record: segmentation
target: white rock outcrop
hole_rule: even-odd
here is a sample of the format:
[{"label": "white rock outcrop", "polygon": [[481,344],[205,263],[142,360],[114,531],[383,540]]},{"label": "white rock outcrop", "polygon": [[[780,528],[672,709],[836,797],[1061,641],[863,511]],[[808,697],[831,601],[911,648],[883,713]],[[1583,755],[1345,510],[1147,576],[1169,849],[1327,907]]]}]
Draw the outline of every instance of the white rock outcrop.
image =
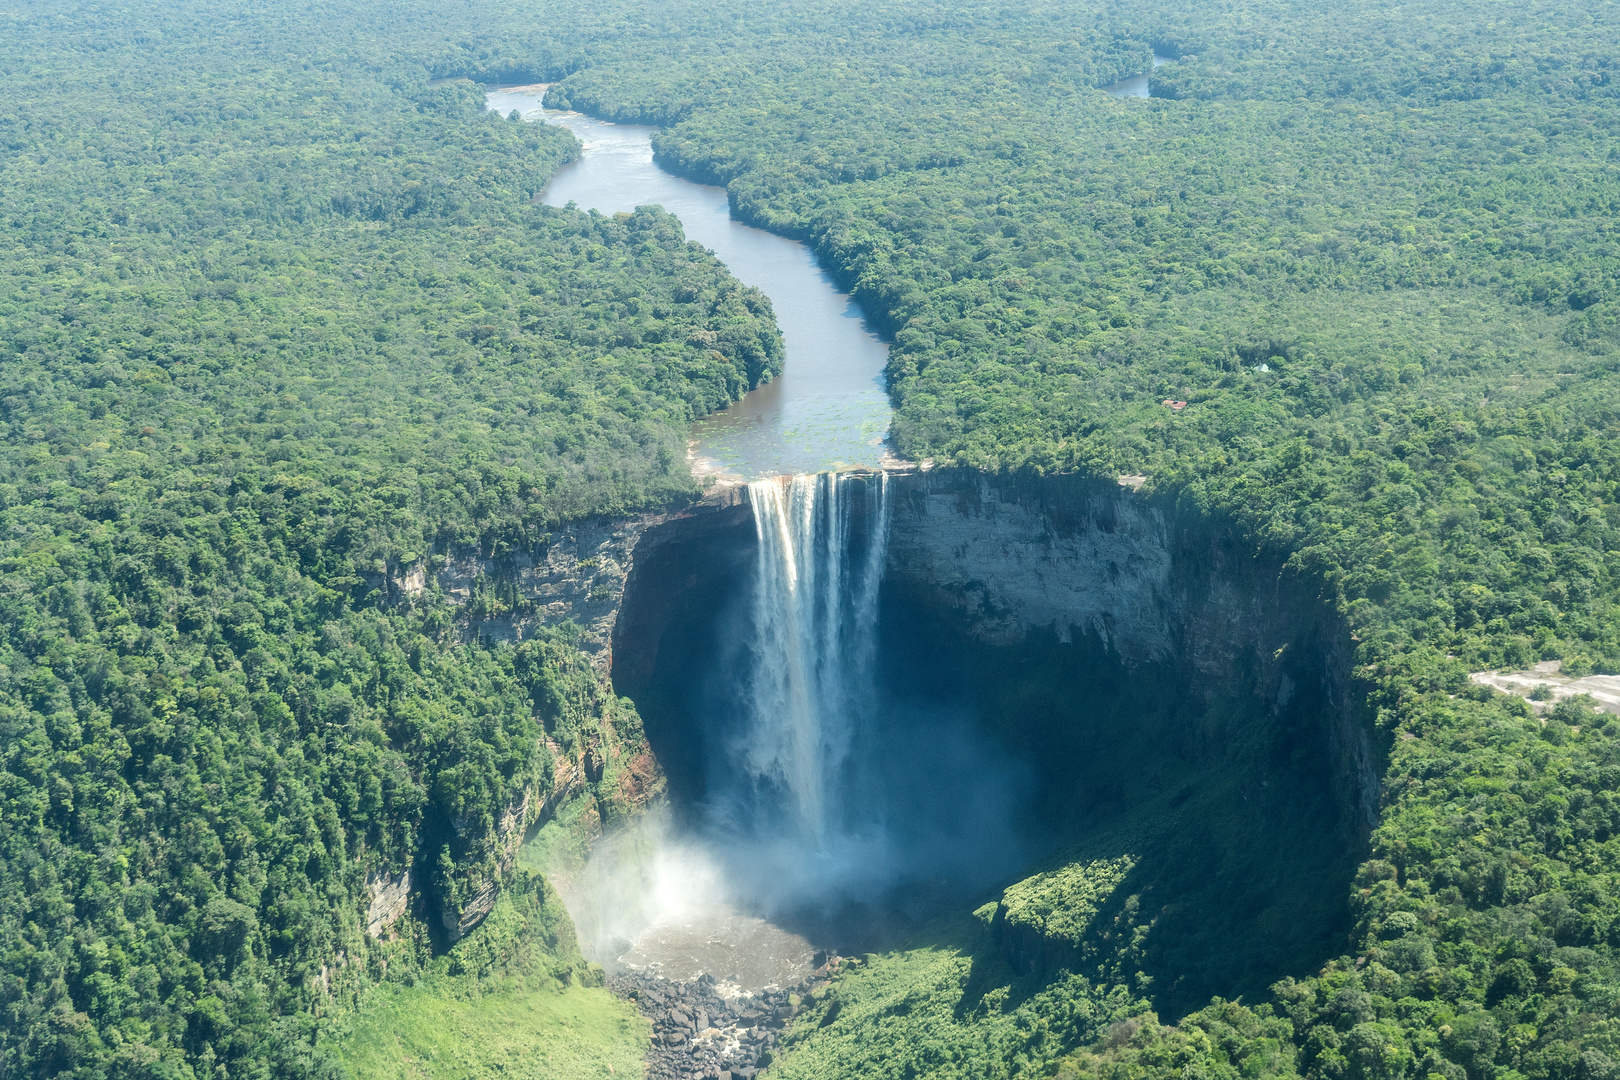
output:
[{"label": "white rock outcrop", "polygon": [[396,876],[385,872],[369,874],[367,880],[370,902],[366,917],[368,935],[374,939],[381,938],[386,931],[406,913],[410,900],[412,884],[412,871],[408,868]]}]

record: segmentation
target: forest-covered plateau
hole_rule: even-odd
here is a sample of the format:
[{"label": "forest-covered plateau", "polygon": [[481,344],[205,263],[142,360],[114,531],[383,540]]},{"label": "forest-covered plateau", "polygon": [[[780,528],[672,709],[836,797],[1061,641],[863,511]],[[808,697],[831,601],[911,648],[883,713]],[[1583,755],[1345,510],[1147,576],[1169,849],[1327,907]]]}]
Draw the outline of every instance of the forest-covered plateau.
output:
[{"label": "forest-covered plateau", "polygon": [[[349,1069],[322,1033],[376,982],[458,978],[430,917],[392,943],[365,940],[366,878],[416,861],[451,910],[503,875],[501,815],[549,793],[558,762],[596,745],[620,763],[592,785],[601,818],[628,811],[640,724],[558,628],[516,648],[467,640],[457,611],[431,594],[399,605],[378,584],[394,569],[461,547],[533,547],[562,521],[688,499],[683,427],[776,370],[782,354],[768,308],[651,209],[619,221],[529,204],[574,146],[565,132],[486,116],[470,83],[554,81],[550,102],[664,127],[654,146],[672,169],[726,185],[739,216],[808,241],[889,334],[897,450],[959,467],[1139,478],[1142,498],[1219,521],[1338,610],[1355,638],[1358,707],[1382,752],[1381,806],[1346,906],[1342,949],[1304,958],[1266,993],[1186,1011],[1135,976],[1133,942],[1078,904],[1062,922],[1088,967],[1029,975],[1001,965],[994,926],[1030,915],[1047,885],[1082,901],[1118,883],[1106,858],[1049,870],[913,948],[864,958],[810,1007],[778,1068],[784,1075],[1613,1080],[1620,1072],[1615,724],[1577,702],[1544,712],[1467,683],[1468,671],[1557,660],[1571,673],[1620,671],[1620,247],[1620,33],[1613,5],[1242,2],[1136,6],[812,1],[771,4],[314,7],[25,5],[3,15],[0,187],[4,562],[0,761],[0,1067],[7,1075],[291,1075]],[[1114,100],[1096,88],[1147,68],[1154,51],[1169,56],[1147,101]],[[552,982],[590,980],[555,934]]]}]

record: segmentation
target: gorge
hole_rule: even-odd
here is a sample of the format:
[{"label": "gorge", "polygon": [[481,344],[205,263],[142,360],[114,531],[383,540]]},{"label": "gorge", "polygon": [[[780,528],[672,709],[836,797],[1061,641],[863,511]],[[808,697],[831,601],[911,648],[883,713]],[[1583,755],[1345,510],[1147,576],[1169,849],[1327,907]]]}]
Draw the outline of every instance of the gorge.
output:
[{"label": "gorge", "polygon": [[[701,834],[725,836],[721,865],[738,898],[845,952],[915,930],[941,911],[996,892],[1030,868],[1127,856],[1134,867],[1112,898],[1155,904],[1141,958],[1144,973],[1169,975],[1161,995],[1166,1011],[1267,984],[1344,930],[1343,895],[1377,805],[1377,763],[1367,720],[1357,712],[1343,625],[1299,583],[1236,546],[1218,525],[1144,500],[1128,489],[1064,479],[997,479],[966,471],[914,471],[752,485],[650,528],[639,542],[614,632],[613,681],[641,710],[677,816]],[[781,538],[760,531],[779,522],[785,499],[804,527],[791,551],[820,559],[801,581],[810,595],[844,577],[842,593],[800,597],[787,627],[759,601],[782,576]],[[1106,919],[1068,939],[1042,925],[1003,925],[1003,948],[1028,971],[1063,964]],[[761,672],[758,645],[788,638],[800,654],[790,666]],[[824,561],[839,530],[849,539],[842,567]],[[769,743],[738,733],[746,717],[768,725]],[[842,652],[868,634],[872,655],[847,659]]]},{"label": "gorge", "polygon": [[[550,613],[588,619],[617,691],[635,702],[668,787],[669,809],[602,843],[588,868],[553,867],[592,958],[692,979],[703,973],[747,987],[789,983],[809,969],[813,947],[849,953],[894,944],[945,914],[1002,896],[994,930],[1006,958],[1024,972],[1125,963],[1120,944],[1098,947],[1111,922],[1134,924],[1130,960],[1161,1009],[1173,1015],[1219,994],[1255,993],[1331,946],[1347,928],[1346,885],[1376,817],[1378,770],[1369,721],[1356,710],[1347,630],[1304,581],[1240,547],[1230,526],[1138,495],[1134,485],[902,466],[779,475],[785,462],[860,464],[869,421],[809,431],[788,451],[782,414],[836,397],[864,379],[837,338],[794,351],[793,327],[824,325],[831,288],[773,288],[769,271],[733,267],[769,292],[790,343],[784,377],[748,397],[778,394],[757,438],[722,448],[699,427],[698,469],[730,451],[717,486],[688,510],[573,530],[616,537],[608,595]],[[630,191],[662,193],[680,213],[685,180],[649,180],[645,134],[568,114],[586,152],[542,197],[613,209]],[[1090,864],[1118,868],[1087,923],[1062,928],[1009,907],[1008,897]],[[532,107],[537,97],[528,89],[491,93],[492,108]],[[771,237],[793,259],[809,253]]]}]

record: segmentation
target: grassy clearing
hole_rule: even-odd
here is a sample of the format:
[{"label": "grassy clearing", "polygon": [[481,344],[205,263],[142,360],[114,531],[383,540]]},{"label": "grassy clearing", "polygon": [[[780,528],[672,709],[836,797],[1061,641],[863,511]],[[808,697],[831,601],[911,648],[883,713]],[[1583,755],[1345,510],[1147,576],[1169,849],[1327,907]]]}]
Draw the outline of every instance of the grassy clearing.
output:
[{"label": "grassy clearing", "polygon": [[777,1080],[827,1080],[834,1077],[859,1077],[863,1080],[1002,1080],[1040,1070],[1068,1048],[1087,1041],[1108,1024],[1148,1009],[1121,987],[1102,986],[1066,971],[1054,977],[1019,977],[999,952],[988,925],[996,905],[990,904],[970,916],[947,917],[933,924],[909,948],[867,956],[818,997],[788,1040],[787,1052],[771,1073]]},{"label": "grassy clearing", "polygon": [[649,1036],[648,1025],[635,1009],[600,987],[564,986],[555,982],[508,985],[493,993],[471,993],[470,980],[435,976],[414,986],[381,988],[337,1037],[338,1057],[356,1080],[382,1080],[396,1077],[417,1080],[477,1080],[497,1076],[513,1080],[585,1080],[600,1077],[639,1077]]},{"label": "grassy clearing", "polygon": [[522,869],[481,925],[408,985],[387,984],[369,993],[358,1010],[335,1024],[328,1047],[354,1080],[486,1080],[591,1080],[608,1077],[639,1077],[650,1035],[649,1026],[634,1008],[601,988],[601,972],[580,958],[572,924],[554,891],[538,876]]}]

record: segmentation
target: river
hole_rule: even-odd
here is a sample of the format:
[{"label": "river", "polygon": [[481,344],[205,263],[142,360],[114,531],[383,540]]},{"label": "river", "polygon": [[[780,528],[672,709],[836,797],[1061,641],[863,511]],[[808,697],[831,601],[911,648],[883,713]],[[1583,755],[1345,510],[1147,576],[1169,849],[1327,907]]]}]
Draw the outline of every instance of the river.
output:
[{"label": "river", "polygon": [[582,156],[559,171],[541,195],[546,205],[616,213],[655,203],[681,219],[687,238],[712,250],[736,278],[769,296],[786,345],[783,373],[727,409],[698,421],[692,429],[692,466],[698,475],[723,474],[746,480],[854,466],[876,467],[883,459],[891,412],[883,379],[888,348],[867,323],[859,307],[833,280],[806,245],[744,224],[732,218],[725,189],[697,184],[661,169],[654,160],[651,140],[656,128],[608,123],[579,114],[541,108],[544,85],[492,89],[486,97],[491,109],[569,128],[584,145]]},{"label": "river", "polygon": [[[733,220],[725,189],[691,182],[661,169],[654,160],[651,127],[613,124],[575,113],[542,108],[543,85],[494,89],[486,95],[491,110],[570,128],[583,145],[582,155],[559,171],[541,194],[543,204],[611,214],[657,204],[680,219],[687,238],[712,250],[736,278],[768,295],[785,342],[783,373],[728,408],[693,424],[690,461],[696,474],[746,480],[882,464],[891,411],[883,381],[888,348],[806,245]],[[531,853],[561,890],[588,956],[612,969],[626,967],[686,980],[705,972],[744,992],[795,982],[811,969],[813,948],[804,937],[738,908],[713,852],[704,843],[672,834],[663,816],[655,814],[599,846],[584,866],[551,860],[543,840]]]},{"label": "river", "polygon": [[[1126,78],[1103,87],[1104,92],[1118,98],[1147,98],[1151,96],[1151,72]],[[1171,62],[1175,58],[1155,53],[1152,58],[1152,69],[1156,69],[1164,64]]]}]

